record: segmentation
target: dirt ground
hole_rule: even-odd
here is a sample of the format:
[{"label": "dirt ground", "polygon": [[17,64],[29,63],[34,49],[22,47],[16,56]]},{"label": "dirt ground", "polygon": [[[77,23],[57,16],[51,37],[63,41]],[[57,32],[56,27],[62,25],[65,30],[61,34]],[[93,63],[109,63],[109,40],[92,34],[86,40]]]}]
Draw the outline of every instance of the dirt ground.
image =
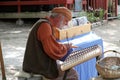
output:
[{"label": "dirt ground", "polygon": [[12,77],[9,76],[15,75],[13,74],[17,71],[20,71],[21,69],[23,58],[25,47],[28,34],[29,30],[33,24],[32,22],[28,23],[25,22],[25,24],[21,26],[17,25],[16,24],[14,20],[10,21],[12,20],[8,21],[10,20],[5,21],[7,20],[4,20],[0,21],[0,38],[2,49],[2,50],[4,61],[5,66],[6,70],[6,75],[10,78],[7,80],[13,80]]},{"label": "dirt ground", "polygon": [[111,49],[114,50],[120,51],[119,47],[120,49],[120,34],[119,36],[120,28],[120,20],[116,19],[113,20],[111,20],[106,23],[106,24],[96,27],[95,27],[91,30],[93,31],[99,36],[102,38],[104,43],[103,42],[104,47],[104,51]]},{"label": "dirt ground", "polygon": [[[24,21],[24,25],[20,26],[16,25],[15,21],[11,21],[10,19],[10,21],[0,20],[0,39],[2,47],[2,51],[4,60],[5,68],[6,72],[7,80],[16,80],[13,77],[13,76],[16,71],[20,71],[22,67],[22,64],[24,53],[27,37],[30,29],[34,22],[33,21],[25,22]],[[120,32],[119,34],[120,30],[120,20],[115,19],[110,21],[109,20],[106,24],[99,26],[93,27],[92,30],[94,32],[103,39],[103,41],[104,51],[112,49],[112,50],[116,50],[120,52]]]}]

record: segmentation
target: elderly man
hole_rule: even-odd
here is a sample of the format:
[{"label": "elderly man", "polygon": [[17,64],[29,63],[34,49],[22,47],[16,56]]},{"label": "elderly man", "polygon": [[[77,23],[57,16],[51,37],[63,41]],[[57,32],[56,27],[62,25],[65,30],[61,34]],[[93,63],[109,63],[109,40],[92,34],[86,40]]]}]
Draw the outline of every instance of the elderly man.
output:
[{"label": "elderly man", "polygon": [[[67,53],[69,49],[74,48],[76,47],[71,45],[73,44],[62,44],[57,42],[53,34],[54,34],[53,29],[55,27],[61,28],[66,25],[67,25],[68,21],[70,21],[72,19],[72,15],[70,11],[70,10],[65,7],[57,7],[53,9],[51,14],[50,16],[45,18],[46,19],[41,19],[34,24],[30,32],[27,43],[24,57],[23,66],[23,71],[29,73],[33,74],[37,74],[42,75],[44,79],[42,80],[63,80],[64,74],[64,72],[60,70],[60,66],[57,62],[57,60],[59,60],[64,57]],[[78,80],[78,76],[75,70],[74,69],[70,69],[67,76],[65,80]]]}]

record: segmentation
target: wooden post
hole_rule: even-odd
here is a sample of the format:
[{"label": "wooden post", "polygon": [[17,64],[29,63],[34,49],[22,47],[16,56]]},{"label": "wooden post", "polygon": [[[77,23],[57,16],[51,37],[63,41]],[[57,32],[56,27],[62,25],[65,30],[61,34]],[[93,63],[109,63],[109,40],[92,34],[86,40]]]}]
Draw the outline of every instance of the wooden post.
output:
[{"label": "wooden post", "polygon": [[108,18],[108,0],[105,0],[105,20],[109,19]]},{"label": "wooden post", "polygon": [[118,4],[118,0],[115,0],[115,16],[118,16],[118,9],[117,8]]},{"label": "wooden post", "polygon": [[1,42],[0,43],[0,58],[1,68],[2,76],[2,80],[6,80],[5,70],[4,66],[4,62],[2,53]]}]

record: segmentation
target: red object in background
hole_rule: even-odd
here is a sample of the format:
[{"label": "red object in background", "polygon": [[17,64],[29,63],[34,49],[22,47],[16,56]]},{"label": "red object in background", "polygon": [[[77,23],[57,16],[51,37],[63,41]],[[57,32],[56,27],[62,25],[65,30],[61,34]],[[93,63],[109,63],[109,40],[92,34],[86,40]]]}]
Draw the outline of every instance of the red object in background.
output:
[{"label": "red object in background", "polygon": [[13,1],[7,0],[9,1],[0,1],[0,6],[17,6],[18,13],[22,12],[21,11],[21,6],[24,6],[22,5],[26,6],[30,5],[28,6],[33,5],[54,5],[52,4],[61,5],[65,5],[63,6],[68,7],[69,4],[73,4],[75,2],[72,0],[19,0]]}]

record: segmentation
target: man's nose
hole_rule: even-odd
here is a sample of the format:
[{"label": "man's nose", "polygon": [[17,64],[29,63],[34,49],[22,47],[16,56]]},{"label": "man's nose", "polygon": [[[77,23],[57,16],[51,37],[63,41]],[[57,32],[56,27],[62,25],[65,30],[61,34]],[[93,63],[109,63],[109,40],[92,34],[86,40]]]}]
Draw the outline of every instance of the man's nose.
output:
[{"label": "man's nose", "polygon": [[68,22],[65,21],[65,25],[68,25]]}]

